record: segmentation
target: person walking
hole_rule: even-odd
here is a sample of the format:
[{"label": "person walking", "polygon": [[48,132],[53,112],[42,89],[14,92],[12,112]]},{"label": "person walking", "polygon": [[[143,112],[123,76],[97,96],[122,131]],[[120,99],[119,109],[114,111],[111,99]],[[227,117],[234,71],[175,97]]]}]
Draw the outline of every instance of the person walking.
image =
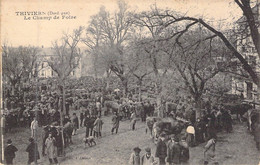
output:
[{"label": "person walking", "polygon": [[180,155],[180,161],[182,164],[187,163],[190,157],[189,150],[189,146],[185,139],[185,137],[182,137],[181,141],[179,142],[181,154]]},{"label": "person walking", "polygon": [[167,156],[167,146],[165,140],[166,142],[166,137],[165,139],[166,134],[164,133],[162,133],[159,138],[159,140],[156,146],[155,158],[156,157],[160,158],[159,159],[159,165],[164,165],[166,164],[165,159]]},{"label": "person walking", "polygon": [[120,118],[116,112],[115,112],[112,118],[112,122],[113,126],[111,132],[113,135],[114,131],[115,130],[117,131],[115,131],[117,135],[119,126]]},{"label": "person walking", "polygon": [[171,135],[171,140],[168,142],[167,147],[167,156],[166,161],[170,164],[168,165],[180,164],[181,146],[180,148],[179,141],[177,137],[174,136],[176,135]]},{"label": "person walking", "polygon": [[13,160],[15,157],[15,152],[19,151],[18,150],[13,144],[12,146],[12,141],[13,140],[9,139],[7,141],[7,146],[4,151],[4,155],[6,162],[7,165],[11,165],[13,164]]},{"label": "person walking", "polygon": [[96,104],[97,113],[99,113],[96,115],[101,116],[101,114],[102,110],[100,101],[97,101]]},{"label": "person walking", "polygon": [[156,163],[155,160],[154,156],[151,154],[151,148],[148,147],[144,150],[146,151],[145,155],[142,156],[141,161],[141,165],[152,165]]},{"label": "person walking", "polygon": [[94,137],[98,137],[97,138],[102,136],[101,133],[103,122],[104,121],[102,121],[100,116],[98,116],[98,117],[94,123],[94,129],[93,127],[94,133]]},{"label": "person walking", "polygon": [[73,113],[72,121],[73,127],[73,131],[72,135],[76,135],[77,128],[78,130],[79,128],[79,121],[77,115],[76,117],[76,113]]},{"label": "person walking", "polygon": [[215,152],[216,142],[216,138],[214,137],[209,140],[208,141],[205,147],[204,154],[204,165],[206,165],[210,163],[211,162],[215,163],[216,164],[218,163],[215,160]]},{"label": "person walking", "polygon": [[41,159],[40,158],[39,152],[38,149],[37,143],[35,143],[33,138],[29,138],[30,145],[29,143],[28,147],[27,145],[26,152],[28,152],[28,163],[27,161],[28,165],[29,165],[33,162],[35,163],[33,164],[37,164],[37,160]]},{"label": "person walking", "polygon": [[141,165],[141,159],[140,155],[141,149],[138,147],[136,147],[132,150],[135,152],[131,153],[129,163],[129,165]]},{"label": "person walking", "polygon": [[38,122],[35,116],[33,120],[31,123],[31,137],[35,139],[36,139],[36,132],[38,128]]},{"label": "person walking", "polygon": [[135,126],[137,118],[136,120],[136,113],[133,111],[130,118],[131,122],[130,123],[130,129],[135,130]]},{"label": "person walking", "polygon": [[93,115],[91,115],[90,120],[90,128],[89,129],[90,135],[91,137],[93,132],[94,126],[94,124],[97,118]]},{"label": "person walking", "polygon": [[46,152],[47,156],[51,165],[53,162],[53,160],[55,164],[58,164],[57,155],[57,147],[56,145],[57,143],[54,137],[53,138],[51,132],[45,142]]},{"label": "person walking", "polygon": [[90,129],[91,125],[91,121],[89,116],[87,114],[85,117],[84,124],[85,128],[86,126],[86,135],[85,136],[86,138],[89,137]]},{"label": "person walking", "polygon": [[80,114],[80,127],[84,127],[81,125],[83,125],[84,115],[82,111]]}]

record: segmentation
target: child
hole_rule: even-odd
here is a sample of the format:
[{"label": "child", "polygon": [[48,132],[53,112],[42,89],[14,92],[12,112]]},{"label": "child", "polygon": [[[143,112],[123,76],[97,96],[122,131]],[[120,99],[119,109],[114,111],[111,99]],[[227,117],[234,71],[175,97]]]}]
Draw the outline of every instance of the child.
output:
[{"label": "child", "polygon": [[151,165],[155,164],[155,160],[153,155],[151,155],[151,148],[148,147],[144,150],[146,151],[145,155],[142,156],[141,160],[141,164],[144,165]]},{"label": "child", "polygon": [[140,155],[141,149],[138,147],[136,147],[132,150],[134,150],[134,153],[131,154],[129,162],[129,165],[141,165],[141,160]]}]

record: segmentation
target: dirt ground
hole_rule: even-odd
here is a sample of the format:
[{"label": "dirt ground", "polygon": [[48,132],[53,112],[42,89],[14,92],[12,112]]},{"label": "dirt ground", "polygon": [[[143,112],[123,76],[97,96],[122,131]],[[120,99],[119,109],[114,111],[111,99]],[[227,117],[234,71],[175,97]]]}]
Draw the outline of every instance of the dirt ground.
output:
[{"label": "dirt ground", "polygon": [[[82,140],[85,134],[85,128],[80,128],[77,135],[73,136],[73,140],[74,144],[69,148],[66,149],[66,157],[59,157],[59,163],[69,165],[73,164],[96,165],[123,165],[128,164],[129,157],[134,147],[139,146],[142,150],[140,155],[144,154],[144,148],[151,147],[153,155],[155,151],[155,146],[149,136],[150,135],[145,133],[145,124],[140,121],[137,122],[135,131],[130,130],[129,125],[130,121],[124,121],[120,122],[120,126],[118,134],[111,135],[111,116],[102,118],[105,124],[103,125],[102,138],[96,140],[97,145],[92,147],[85,147]],[[253,136],[248,133],[244,122],[243,124],[235,124],[233,132],[229,134],[225,133],[218,133],[218,141],[216,147],[216,151],[217,155],[216,159],[219,163],[224,165],[239,164],[258,165],[260,160],[259,153],[256,148]],[[30,132],[29,128],[17,128],[12,131],[13,132],[6,135],[5,140],[11,138],[14,144],[18,149],[14,163],[17,164],[26,164],[28,157],[25,151],[30,136]],[[190,148],[190,159],[189,164],[203,164],[203,149],[205,143],[196,147]],[[44,157],[40,157],[39,164],[48,164],[48,160]],[[41,153],[41,139],[39,133],[38,137],[39,151]]]}]

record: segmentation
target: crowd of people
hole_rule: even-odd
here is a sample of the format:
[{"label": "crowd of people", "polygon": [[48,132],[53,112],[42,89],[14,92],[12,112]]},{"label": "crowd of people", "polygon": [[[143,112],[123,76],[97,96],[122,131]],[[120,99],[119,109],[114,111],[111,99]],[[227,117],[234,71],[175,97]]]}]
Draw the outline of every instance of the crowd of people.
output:
[{"label": "crowd of people", "polygon": [[[42,148],[42,156],[47,155],[50,163],[58,163],[57,157],[62,155],[63,149],[74,143],[72,141],[72,136],[77,134],[77,130],[81,127],[85,127],[85,137],[101,138],[103,123],[102,116],[108,115],[110,107],[112,112],[111,122],[112,120],[111,134],[118,134],[120,122],[124,119],[130,121],[129,129],[134,131],[136,126],[136,121],[140,118],[141,122],[145,122],[147,116],[155,116],[155,111],[156,103],[152,103],[147,100],[139,102],[133,98],[131,91],[126,99],[121,92],[105,91],[100,88],[94,88],[88,82],[88,86],[81,81],[76,81],[66,86],[67,90],[66,95],[65,109],[63,109],[62,97],[57,90],[52,90],[47,87],[38,91],[39,95],[35,97],[27,95],[24,104],[19,104],[15,107],[7,98],[5,104],[6,109],[3,118],[6,124],[5,131],[10,132],[12,128],[20,126],[25,127],[30,127],[31,131],[30,145],[36,148],[37,128],[43,127]],[[184,137],[174,134],[169,136],[164,133],[160,134],[155,153],[155,157],[151,153],[151,148],[145,148],[146,153],[141,157],[139,154],[141,149],[136,147],[133,154],[131,154],[130,163],[136,165],[143,164],[156,164],[154,157],[160,158],[158,164],[163,164],[167,162],[170,164],[178,164],[187,162],[189,159],[189,148],[204,142],[208,142],[205,148],[205,165],[209,162],[207,155],[208,152],[212,152],[217,138],[217,132],[224,130],[227,132],[232,132],[232,120],[230,112],[221,107],[214,106],[203,111],[200,118],[195,119],[195,112],[189,99],[180,98],[174,103],[176,106],[172,108],[164,103],[162,105],[164,116],[171,117],[176,120],[178,118],[185,119],[188,123],[185,128],[186,134]],[[30,154],[28,163],[36,162],[40,155],[32,155],[32,147],[28,147],[26,151]],[[105,102],[108,100],[117,104],[116,111],[113,106],[109,107]],[[79,111],[79,118],[75,112],[71,117],[71,111],[76,112]],[[12,147],[12,152],[14,153],[18,151]],[[104,84],[103,80],[96,84]],[[65,113],[60,115],[60,110]],[[9,145],[11,140],[8,140],[8,147]]]}]

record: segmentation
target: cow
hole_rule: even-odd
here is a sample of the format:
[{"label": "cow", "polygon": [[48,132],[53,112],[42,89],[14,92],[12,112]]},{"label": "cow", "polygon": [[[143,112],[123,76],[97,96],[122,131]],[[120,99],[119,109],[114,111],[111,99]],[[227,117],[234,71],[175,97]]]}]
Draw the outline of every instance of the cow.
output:
[{"label": "cow", "polygon": [[[155,142],[156,142],[159,136],[162,132],[166,133],[168,135],[174,134],[179,136],[181,135],[183,130],[186,126],[186,124],[187,122],[180,120],[171,118],[167,117],[169,118],[150,117],[149,117],[146,119],[147,131],[149,128],[151,136],[154,141]],[[153,122],[153,126],[152,124]]]},{"label": "cow", "polygon": [[120,106],[116,101],[106,101],[105,100],[104,105],[106,109],[106,113],[107,115],[109,111],[110,112],[111,109],[112,111],[113,112],[117,112],[117,114]]},{"label": "cow", "polygon": [[72,144],[72,136],[73,128],[72,123],[68,121],[64,126],[63,133],[64,135],[65,147],[69,146],[69,144]]},{"label": "cow", "polygon": [[146,120],[146,133],[147,133],[149,129],[150,134],[150,137],[153,138],[153,127],[154,123],[160,120],[162,120],[162,118],[158,117],[147,117]]},{"label": "cow", "polygon": [[237,118],[238,121],[239,119],[241,123],[242,122],[243,116],[248,110],[253,108],[253,106],[249,104],[244,103],[242,104],[226,104],[222,105],[224,106],[224,109],[229,110],[230,110],[231,114],[236,114]]}]

